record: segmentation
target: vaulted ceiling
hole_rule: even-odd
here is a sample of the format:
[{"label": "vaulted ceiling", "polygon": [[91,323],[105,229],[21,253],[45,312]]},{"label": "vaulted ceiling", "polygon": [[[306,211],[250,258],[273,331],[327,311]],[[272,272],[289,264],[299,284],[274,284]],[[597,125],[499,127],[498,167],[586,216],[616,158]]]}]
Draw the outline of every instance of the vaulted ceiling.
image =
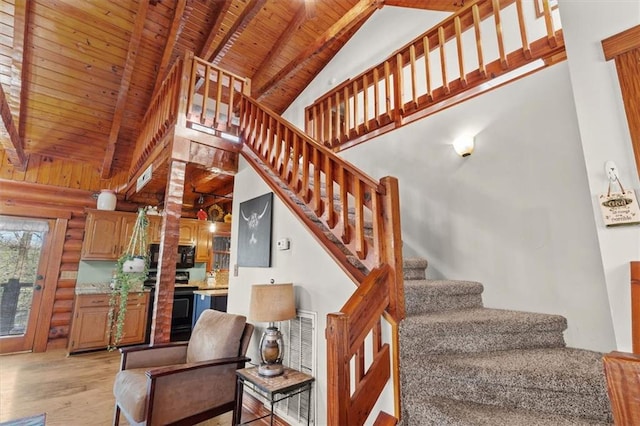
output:
[{"label": "vaulted ceiling", "polygon": [[[252,78],[252,96],[276,112],[282,112],[376,10],[388,6],[454,11],[462,0],[109,0],[0,0],[0,73],[3,126],[0,126],[0,141],[12,163],[17,166],[32,153],[86,163],[97,169],[104,179],[120,171],[128,171],[139,125],[154,92],[175,60],[190,52],[238,75]],[[200,187],[192,185],[192,198],[203,192],[233,192],[232,176],[223,175],[212,178],[199,177]]]}]

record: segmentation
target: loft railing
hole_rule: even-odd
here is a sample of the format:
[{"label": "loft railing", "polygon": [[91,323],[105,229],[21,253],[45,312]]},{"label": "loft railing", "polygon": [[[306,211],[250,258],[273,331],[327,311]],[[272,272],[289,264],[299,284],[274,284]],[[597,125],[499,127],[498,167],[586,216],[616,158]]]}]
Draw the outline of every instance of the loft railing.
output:
[{"label": "loft railing", "polygon": [[250,92],[250,79],[243,78],[215,66],[189,53],[175,62],[152,101],[144,116],[134,152],[130,176],[130,181],[148,163],[153,154],[158,155],[156,148],[161,141],[177,132],[187,137],[200,138],[204,135],[213,135],[232,142],[238,142],[240,114],[239,106],[242,94]]},{"label": "loft railing", "polygon": [[554,20],[548,0],[523,1],[519,0],[478,0],[469,4],[401,48],[382,62],[337,86],[305,109],[305,131],[314,139],[335,150],[340,150],[407,124],[497,85],[505,78],[514,79],[531,70],[534,62],[539,61],[541,66],[563,59],[564,44],[561,30],[554,30]]}]

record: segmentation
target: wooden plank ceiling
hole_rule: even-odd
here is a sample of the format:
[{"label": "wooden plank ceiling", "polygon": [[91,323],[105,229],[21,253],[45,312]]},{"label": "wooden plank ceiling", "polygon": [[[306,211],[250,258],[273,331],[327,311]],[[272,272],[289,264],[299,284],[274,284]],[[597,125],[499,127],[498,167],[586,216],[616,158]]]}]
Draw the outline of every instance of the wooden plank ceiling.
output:
[{"label": "wooden plank ceiling", "polygon": [[[393,6],[455,11],[463,0],[142,0],[0,0],[0,108],[3,120],[0,129],[0,142],[14,168],[24,167],[31,153],[90,164],[106,179],[119,171],[128,171],[139,124],[154,92],[175,60],[190,51],[238,75],[251,77],[252,95],[274,111],[282,113],[378,7]],[[215,203],[229,203],[233,188],[233,175],[208,173],[191,167],[185,188],[185,206],[195,211]],[[164,188],[160,184],[154,198],[161,204]],[[222,197],[206,196],[201,204],[201,194],[216,194]]]}]

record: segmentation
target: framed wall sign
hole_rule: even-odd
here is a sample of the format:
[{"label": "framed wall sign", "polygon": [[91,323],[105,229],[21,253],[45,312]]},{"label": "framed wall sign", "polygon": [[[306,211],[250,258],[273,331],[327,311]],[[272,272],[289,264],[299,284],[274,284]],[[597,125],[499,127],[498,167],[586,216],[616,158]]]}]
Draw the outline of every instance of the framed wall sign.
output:
[{"label": "framed wall sign", "polygon": [[238,266],[253,267],[271,267],[271,238],[272,216],[273,193],[268,193],[263,195],[239,204],[240,213],[238,243]]}]

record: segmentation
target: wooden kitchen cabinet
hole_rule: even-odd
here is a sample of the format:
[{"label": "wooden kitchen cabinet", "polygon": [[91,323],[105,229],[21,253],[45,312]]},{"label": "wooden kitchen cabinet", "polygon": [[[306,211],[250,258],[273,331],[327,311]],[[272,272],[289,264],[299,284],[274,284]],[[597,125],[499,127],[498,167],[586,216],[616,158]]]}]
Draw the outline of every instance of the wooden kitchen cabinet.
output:
[{"label": "wooden kitchen cabinet", "polygon": [[112,211],[93,210],[88,212],[86,222],[81,255],[82,260],[117,260],[127,247],[131,238],[137,217],[137,213],[120,212]]},{"label": "wooden kitchen cabinet", "polygon": [[196,249],[196,262],[209,263],[211,254],[212,240],[212,234],[210,230],[210,222],[206,221],[199,221],[198,225],[198,229]]},{"label": "wooden kitchen cabinet", "polygon": [[179,226],[179,245],[196,245],[198,237],[199,221],[191,219],[181,219]]},{"label": "wooden kitchen cabinet", "polygon": [[[109,318],[109,306],[110,294],[82,294],[75,297],[68,351],[70,353],[96,349],[105,349],[112,343],[109,331],[113,325]],[[146,330],[147,312],[149,304],[149,292],[133,292],[128,295],[127,310],[123,327],[123,336],[118,346],[144,343]]]}]

